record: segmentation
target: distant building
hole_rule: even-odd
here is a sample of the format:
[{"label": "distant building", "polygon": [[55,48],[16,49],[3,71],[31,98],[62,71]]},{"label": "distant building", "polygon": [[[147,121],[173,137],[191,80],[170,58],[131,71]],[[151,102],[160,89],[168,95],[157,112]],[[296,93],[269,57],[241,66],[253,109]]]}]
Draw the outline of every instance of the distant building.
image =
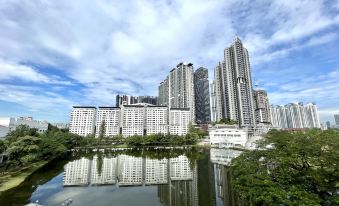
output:
[{"label": "distant building", "polygon": [[175,135],[185,135],[187,134],[189,129],[189,125],[191,121],[191,114],[190,109],[186,108],[171,108],[170,111],[169,124],[170,130],[170,134]]},{"label": "distant building", "polygon": [[255,90],[254,93],[254,102],[256,124],[261,124],[259,123],[266,124],[271,124],[270,106],[267,94],[267,92],[263,90]]},{"label": "distant building", "polygon": [[245,129],[241,129],[236,125],[215,125],[215,126],[209,129],[210,143],[213,145],[218,145],[224,147],[228,147],[241,146],[245,147],[248,135],[246,130]]},{"label": "distant building", "polygon": [[339,114],[335,114],[334,117],[335,121],[335,125],[338,126],[339,126]]},{"label": "distant building", "polygon": [[201,67],[195,71],[194,74],[194,80],[195,100],[195,120],[197,124],[206,124],[210,122],[211,120],[210,109],[210,101],[209,86],[208,73],[208,69]]},{"label": "distant building", "polygon": [[131,105],[139,103],[149,103],[147,104],[157,105],[158,99],[158,97],[152,96],[139,96],[121,95],[117,95],[116,98],[116,107],[118,107],[122,105]]},{"label": "distant building", "polygon": [[138,99],[138,103],[145,103],[153,105],[158,105],[158,97],[154,96],[139,96]]},{"label": "distant building", "polygon": [[330,121],[326,121],[326,125],[329,130],[331,127]]},{"label": "distant building", "polygon": [[48,130],[48,122],[46,121],[42,121],[34,120],[33,117],[19,117],[15,118],[11,117],[2,117],[4,118],[0,118],[0,138],[4,137],[9,133],[7,132],[14,131],[18,125],[26,125],[30,128],[34,128],[37,129],[37,132],[42,133]]},{"label": "distant building", "polygon": [[117,95],[116,98],[116,107],[118,107],[122,105],[127,105],[134,104],[138,103],[138,101],[136,97],[128,95]]},{"label": "distant building", "polygon": [[271,105],[270,110],[272,123],[272,127],[284,129],[303,128],[321,128],[318,111],[317,110],[317,106],[313,103],[309,103],[305,105],[302,103],[290,103],[284,106],[277,106]]},{"label": "distant building", "polygon": [[65,123],[53,123],[52,125],[58,128],[59,129],[68,129],[69,128],[69,124]]},{"label": "distant building", "polygon": [[71,120],[69,126],[69,132],[83,136],[94,134],[95,134],[96,116],[96,107],[75,106],[74,105],[71,115]]}]

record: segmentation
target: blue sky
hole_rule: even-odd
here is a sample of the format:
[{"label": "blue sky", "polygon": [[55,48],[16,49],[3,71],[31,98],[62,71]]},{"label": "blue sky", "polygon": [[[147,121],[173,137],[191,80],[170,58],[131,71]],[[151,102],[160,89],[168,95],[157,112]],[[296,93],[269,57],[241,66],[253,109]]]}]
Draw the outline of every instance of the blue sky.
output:
[{"label": "blue sky", "polygon": [[68,122],[72,105],[86,105],[105,106],[114,105],[116,93],[124,93],[132,95],[157,95],[158,85],[178,62],[192,62],[196,68],[203,66],[209,69],[210,80],[213,76],[213,69],[223,57],[223,49],[229,46],[235,36],[239,36],[249,51],[253,77],[259,82],[260,88],[268,90],[270,102],[279,105],[300,101],[317,103],[321,121],[333,121],[333,114],[339,112],[339,0],[314,0],[310,1],[284,0],[279,1],[267,0],[256,1],[250,0],[225,0],[131,1],[96,1],[84,0],[32,1],[0,0],[0,116],[16,116],[29,115],[41,120],[45,119],[54,122]]}]

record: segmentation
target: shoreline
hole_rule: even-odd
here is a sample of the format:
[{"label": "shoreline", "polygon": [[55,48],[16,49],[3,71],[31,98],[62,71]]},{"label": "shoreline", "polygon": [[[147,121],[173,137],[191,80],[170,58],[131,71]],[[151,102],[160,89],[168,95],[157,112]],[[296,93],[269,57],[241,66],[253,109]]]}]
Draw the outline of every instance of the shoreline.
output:
[{"label": "shoreline", "polygon": [[27,177],[28,177],[36,171],[44,166],[52,160],[48,160],[50,161],[41,161],[34,163],[29,167],[25,167],[21,169],[18,171],[12,172],[8,172],[10,173],[3,175],[5,176],[0,176],[0,181],[3,183],[0,183],[0,193],[1,193],[16,187],[20,185],[21,183],[25,181]]}]

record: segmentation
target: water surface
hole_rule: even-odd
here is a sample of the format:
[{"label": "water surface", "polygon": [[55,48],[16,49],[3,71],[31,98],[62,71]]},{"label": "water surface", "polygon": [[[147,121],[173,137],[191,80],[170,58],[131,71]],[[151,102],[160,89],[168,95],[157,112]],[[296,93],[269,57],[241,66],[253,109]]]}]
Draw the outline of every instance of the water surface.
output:
[{"label": "water surface", "polygon": [[73,152],[68,159],[54,161],[37,171],[18,187],[0,194],[0,205],[4,206],[11,205],[21,205],[31,202],[37,202],[45,206],[60,205],[68,200],[72,200],[71,206],[84,205],[117,205],[121,206],[140,205],[156,206],[165,205],[169,206],[208,205],[238,205],[231,185],[229,164],[232,158],[240,155],[240,151],[225,149],[163,149],[112,150],[82,151]]}]

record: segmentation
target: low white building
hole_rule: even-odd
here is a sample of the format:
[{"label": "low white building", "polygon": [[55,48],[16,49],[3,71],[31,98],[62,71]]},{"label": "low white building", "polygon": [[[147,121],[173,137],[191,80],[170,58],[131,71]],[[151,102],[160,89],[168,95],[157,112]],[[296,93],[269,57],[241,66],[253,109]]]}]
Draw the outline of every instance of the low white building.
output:
[{"label": "low white building", "polygon": [[97,116],[96,129],[96,136],[97,138],[100,134],[101,126],[103,123],[104,127],[104,136],[114,136],[119,134],[120,130],[120,107],[99,107]]},{"label": "low white building", "polygon": [[247,132],[245,129],[241,129],[239,128],[235,125],[215,125],[214,127],[210,128],[209,129],[210,143],[213,145],[218,145],[222,147],[228,147],[241,146],[245,147],[245,146],[247,139]]},{"label": "low white building", "polygon": [[69,132],[83,136],[89,135],[95,133],[96,115],[96,107],[76,106],[74,106],[71,115],[71,120],[69,126]]},{"label": "low white building", "polygon": [[170,129],[170,134],[175,135],[185,135],[187,134],[189,129],[189,125],[191,121],[191,116],[190,109],[188,108],[171,108],[170,111],[169,125]]},{"label": "low white building", "polygon": [[26,125],[30,128],[34,128],[37,129],[37,132],[42,133],[48,130],[48,122],[46,121],[42,121],[34,120],[33,117],[19,117],[15,118],[11,117],[1,117],[0,120],[0,138],[4,137],[9,133],[7,132],[13,131],[20,125]]}]

